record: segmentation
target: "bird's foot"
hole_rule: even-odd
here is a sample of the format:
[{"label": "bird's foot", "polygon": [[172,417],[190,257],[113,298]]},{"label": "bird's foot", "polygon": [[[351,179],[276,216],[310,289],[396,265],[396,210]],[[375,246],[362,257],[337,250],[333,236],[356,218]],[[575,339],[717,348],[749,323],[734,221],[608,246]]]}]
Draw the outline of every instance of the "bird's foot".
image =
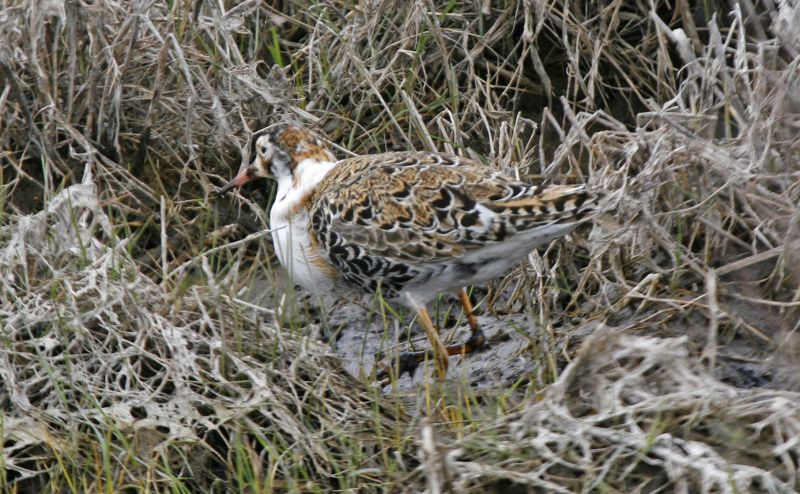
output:
[{"label": "bird's foot", "polygon": [[[413,377],[416,368],[427,359],[436,359],[437,355],[433,350],[406,352],[400,354],[395,361],[389,361],[379,364],[376,374],[376,379],[384,386],[390,382],[391,376],[401,377],[406,373]],[[487,340],[482,330],[473,330],[470,337],[465,343],[443,348],[440,361],[437,367],[440,377],[445,377],[448,365],[447,356],[465,355],[484,349],[487,345]],[[375,358],[381,359],[380,355]]]},{"label": "bird's foot", "polygon": [[392,375],[396,375],[398,378],[403,376],[407,372],[411,378],[419,364],[430,358],[434,358],[433,352],[429,351],[417,351],[413,352],[404,352],[398,355],[397,360],[392,360],[379,364],[376,374],[376,379],[380,381],[382,386],[389,383]]},{"label": "bird's foot", "polygon": [[470,337],[463,345],[462,350],[458,353],[473,353],[484,348],[487,342],[487,340],[482,330],[478,329],[479,330],[474,330]]}]

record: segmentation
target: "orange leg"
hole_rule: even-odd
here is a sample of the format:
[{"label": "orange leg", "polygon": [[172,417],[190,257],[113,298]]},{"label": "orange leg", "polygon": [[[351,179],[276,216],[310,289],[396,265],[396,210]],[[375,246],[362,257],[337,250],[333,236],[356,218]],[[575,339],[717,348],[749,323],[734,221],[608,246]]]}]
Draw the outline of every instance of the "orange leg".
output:
[{"label": "orange leg", "polygon": [[[436,366],[438,374],[442,379],[446,374],[449,363],[449,348],[445,347],[440,338],[437,330],[426,308],[423,306],[416,310],[421,323],[431,344],[433,353],[436,360]],[[420,352],[423,358],[424,358],[424,352]]]},{"label": "orange leg", "polygon": [[485,344],[485,337],[475,318],[472,305],[466,290],[462,288],[458,292],[459,299],[463,307],[467,320],[472,332],[471,336],[464,344],[447,347],[447,351],[448,355],[461,355],[475,352]]},{"label": "orange leg", "polygon": [[[466,354],[474,352],[485,344],[485,337],[477,322],[473,312],[473,307],[465,290],[461,289],[458,294],[461,303],[472,332],[470,338],[464,343],[446,347],[442,342],[435,326],[426,308],[422,305],[416,308],[419,319],[431,344],[433,355],[436,361],[436,366],[439,377],[445,377],[448,366],[449,356]],[[420,352],[407,352],[399,355],[399,371],[400,375],[406,372],[412,374],[418,365],[431,353],[422,351]],[[388,376],[385,368],[378,373],[378,379],[383,379]]]}]

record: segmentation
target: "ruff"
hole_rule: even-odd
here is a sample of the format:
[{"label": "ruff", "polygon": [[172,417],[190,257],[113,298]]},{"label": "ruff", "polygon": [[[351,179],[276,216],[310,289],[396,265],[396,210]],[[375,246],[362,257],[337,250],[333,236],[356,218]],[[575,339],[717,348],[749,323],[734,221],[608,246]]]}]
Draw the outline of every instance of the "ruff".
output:
[{"label": "ruff", "polygon": [[[277,257],[296,283],[313,292],[328,292],[346,287],[371,292],[380,291],[385,297],[414,309],[431,342],[441,375],[446,371],[448,356],[473,352],[486,341],[476,321],[464,287],[485,282],[504,274],[535,248],[568,233],[595,211],[597,196],[581,185],[536,186],[524,183],[465,158],[429,152],[397,152],[355,157],[337,161],[320,139],[306,129],[286,124],[256,138],[256,160],[221,189],[221,194],[256,177],[273,177],[277,182],[277,196],[269,215]],[[473,333],[466,343],[444,347],[426,309],[426,303],[442,292],[458,294]],[[412,371],[426,354],[417,351],[400,357],[401,371]]]}]

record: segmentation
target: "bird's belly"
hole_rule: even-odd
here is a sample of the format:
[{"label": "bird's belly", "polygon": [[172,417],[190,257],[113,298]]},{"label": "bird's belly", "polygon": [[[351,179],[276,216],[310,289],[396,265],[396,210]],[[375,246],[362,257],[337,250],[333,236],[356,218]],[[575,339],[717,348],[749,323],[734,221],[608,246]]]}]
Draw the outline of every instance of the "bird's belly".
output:
[{"label": "bird's belly", "polygon": [[424,301],[432,299],[438,293],[453,293],[459,289],[476,284],[480,284],[499,277],[507,272],[515,264],[511,264],[506,260],[487,260],[479,262],[469,263],[464,262],[442,263],[419,269],[419,275],[408,283],[404,290],[413,293],[416,300]]},{"label": "bird's belly", "polygon": [[332,268],[312,241],[306,226],[305,222],[297,221],[282,222],[275,220],[272,224],[273,231],[272,236],[276,254],[281,264],[287,271],[293,282],[312,292],[318,293],[332,290],[336,281]]},{"label": "bird's belly", "polygon": [[541,245],[563,235],[573,229],[575,225],[558,225],[550,230],[537,231],[524,235],[520,235],[513,240],[488,246],[464,256],[418,268],[418,275],[407,284],[404,290],[411,293],[414,299],[423,301],[431,299],[439,292],[450,292],[469,285],[481,284],[504,275],[512,268],[521,262],[537,245]]}]

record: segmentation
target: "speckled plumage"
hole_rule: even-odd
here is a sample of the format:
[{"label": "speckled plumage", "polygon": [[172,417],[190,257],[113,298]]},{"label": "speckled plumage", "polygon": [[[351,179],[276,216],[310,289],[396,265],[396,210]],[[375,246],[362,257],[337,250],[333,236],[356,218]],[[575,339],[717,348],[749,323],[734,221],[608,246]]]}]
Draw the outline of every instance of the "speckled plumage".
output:
[{"label": "speckled plumage", "polygon": [[420,298],[427,300],[437,292],[483,281],[498,276],[497,269],[487,269],[495,259],[505,265],[501,270],[505,271],[536,246],[566,233],[563,226],[579,220],[590,208],[593,197],[581,186],[559,186],[537,187],[519,182],[489,168],[463,158],[424,152],[401,152],[357,157],[339,161],[308,197],[307,206],[311,220],[308,226],[325,256],[351,285],[372,291],[381,283],[383,292],[390,298],[398,298],[404,289],[424,293]]},{"label": "speckled plumage", "polygon": [[[257,159],[222,190],[240,185],[254,176],[274,176],[278,183],[277,197],[270,214],[277,256],[296,282],[313,291],[327,291],[344,286],[374,292],[380,289],[384,295],[420,311],[439,292],[452,291],[502,275],[535,248],[567,233],[594,210],[597,196],[580,185],[533,186],[516,180],[486,166],[464,158],[429,152],[395,152],[336,160],[319,139],[304,128],[289,125],[280,127],[256,139]],[[474,333],[479,331],[471,318]]]}]

